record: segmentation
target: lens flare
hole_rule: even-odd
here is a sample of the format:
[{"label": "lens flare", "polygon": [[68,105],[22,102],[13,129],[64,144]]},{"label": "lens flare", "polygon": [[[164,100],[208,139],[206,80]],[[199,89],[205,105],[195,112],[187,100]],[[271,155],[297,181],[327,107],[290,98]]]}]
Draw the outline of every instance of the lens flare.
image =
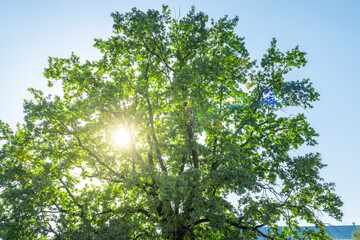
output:
[{"label": "lens flare", "polygon": [[112,135],[113,140],[116,145],[127,145],[129,144],[131,139],[130,136],[129,132],[123,128],[121,128],[119,129],[114,131],[114,133]]}]

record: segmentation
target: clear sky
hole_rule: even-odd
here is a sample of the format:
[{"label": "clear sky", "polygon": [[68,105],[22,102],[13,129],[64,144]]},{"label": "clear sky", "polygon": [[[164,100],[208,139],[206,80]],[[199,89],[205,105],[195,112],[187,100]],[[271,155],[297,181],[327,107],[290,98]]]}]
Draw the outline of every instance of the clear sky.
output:
[{"label": "clear sky", "polygon": [[[118,0],[86,0],[38,1],[14,0],[10,1],[0,1],[0,119],[15,126],[17,122],[22,122],[22,100],[31,97],[26,88],[32,87],[46,91],[46,81],[42,74],[49,56],[60,57],[69,57],[72,51],[83,59],[97,59],[100,55],[93,46],[93,38],[108,38],[112,32],[111,11],[127,12],[134,6],[144,11],[149,8],[160,9],[162,4],[166,4],[181,17],[194,5],[198,11],[203,11],[215,20],[227,14],[231,17],[238,15],[240,20],[236,32],[245,38],[246,45],[253,59],[259,59],[268,47],[272,37],[276,37],[281,50],[288,50],[296,45],[300,45],[300,49],[307,52],[308,66],[289,75],[288,80],[295,80],[307,77],[311,78],[315,87],[320,94],[320,102],[315,104],[315,108],[307,111],[308,119],[320,135],[318,139],[319,145],[310,150],[322,153],[323,161],[329,166],[321,172],[326,181],[335,182],[337,192],[345,203],[343,209],[344,215],[343,222],[339,223],[324,216],[323,221],[332,224],[360,224],[360,156],[358,152],[360,148],[360,81],[358,72],[360,68],[360,1],[356,0],[339,1],[325,0],[310,1],[262,0],[215,1],[203,0],[196,1],[180,0],[176,1],[142,0],[124,1]],[[298,152],[302,154],[310,149],[304,149]]]}]

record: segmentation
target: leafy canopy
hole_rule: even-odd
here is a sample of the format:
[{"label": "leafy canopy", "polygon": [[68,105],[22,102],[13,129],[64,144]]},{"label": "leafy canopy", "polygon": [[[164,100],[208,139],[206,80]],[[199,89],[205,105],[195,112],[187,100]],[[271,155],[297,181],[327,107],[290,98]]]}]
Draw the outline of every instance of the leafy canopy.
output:
[{"label": "leafy canopy", "polygon": [[359,240],[360,238],[360,227],[357,227],[356,230],[355,229],[352,233],[352,239],[355,240]]},{"label": "leafy canopy", "polygon": [[[317,213],[324,212],[336,219],[340,219],[342,202],[334,192],[334,184],[324,182],[318,173],[324,166],[318,153],[292,157],[288,152],[304,145],[314,146],[317,134],[307,121],[304,114],[291,115],[283,114],[280,110],[289,107],[311,108],[319,96],[308,79],[294,81],[284,80],[287,73],[306,64],[305,54],[298,47],[286,52],[280,52],[274,39],[258,65],[250,58],[243,39],[234,32],[238,20],[225,17],[215,21],[202,12],[196,12],[194,8],[183,18],[173,19],[167,6],[162,11],[150,10],[143,12],[135,8],[129,13],[113,13],[114,35],[107,40],[95,39],[95,46],[104,55],[99,61],[82,61],[73,54],[69,59],[50,58],[45,74],[51,88],[55,81],[62,82],[62,96],[47,96],[39,90],[29,89],[35,98],[24,102],[24,123],[13,132],[5,122],[0,124],[2,145],[0,175],[1,200],[0,205],[0,238],[7,239],[253,239],[259,237],[284,239],[288,236],[298,237],[298,219],[318,226],[319,232],[308,230],[301,234],[312,239],[326,237]],[[128,143],[118,144],[111,135],[120,129],[129,136]],[[238,206],[227,200],[230,193],[238,195]],[[279,231],[277,224],[281,220],[286,222],[286,227]],[[266,233],[259,230],[263,226],[271,227]],[[272,91],[271,100],[263,96]]]}]

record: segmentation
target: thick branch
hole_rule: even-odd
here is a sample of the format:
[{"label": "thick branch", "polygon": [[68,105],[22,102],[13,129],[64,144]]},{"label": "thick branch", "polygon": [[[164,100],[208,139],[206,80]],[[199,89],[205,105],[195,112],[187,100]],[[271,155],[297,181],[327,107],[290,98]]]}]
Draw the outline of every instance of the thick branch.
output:
[{"label": "thick branch", "polygon": [[179,173],[180,175],[184,170],[186,162],[186,157],[185,154],[182,158],[182,163]]},{"label": "thick branch", "polygon": [[146,188],[146,186],[144,186],[139,183],[140,184],[136,184],[136,186],[137,186],[141,189],[145,191],[148,195],[156,197],[159,195],[154,191],[148,191]]},{"label": "thick branch", "polygon": [[186,124],[187,132],[188,136],[188,140],[187,141],[191,149],[191,151],[193,162],[195,168],[199,168],[199,159],[198,154],[195,149],[194,146],[194,133],[193,129],[195,124],[193,114],[193,109],[189,104],[189,107],[187,102],[184,102],[184,106],[187,110],[188,118],[189,119],[187,123]]},{"label": "thick branch", "polygon": [[[222,111],[223,93],[223,85],[221,85],[220,92],[220,108],[218,114],[220,117],[220,119],[222,119],[221,115]],[[215,156],[217,145],[218,147],[217,143],[218,137],[216,134],[214,138],[213,149],[213,155]],[[215,171],[219,165],[219,160],[217,160],[212,164],[211,171]]]},{"label": "thick branch", "polygon": [[47,222],[48,225],[51,232],[55,234],[57,237],[58,238],[59,238],[59,234],[54,230],[49,222]]},{"label": "thick branch", "polygon": [[150,218],[151,217],[152,217],[150,213],[146,210],[141,208],[134,208],[132,209],[127,207],[123,207],[115,210],[111,209],[98,213],[95,215],[100,215],[110,213],[128,212],[131,213],[141,213]]},{"label": "thick branch", "polygon": [[259,230],[259,228],[264,226],[266,226],[262,224],[260,225],[254,226],[256,227],[243,226],[238,223],[231,220],[226,220],[227,223],[232,226],[240,229],[256,231],[256,233],[262,236],[263,237],[270,239],[274,239],[274,238],[263,233]]},{"label": "thick branch", "polygon": [[74,196],[66,186],[66,185],[62,180],[60,177],[59,180],[62,184],[64,188],[74,203],[79,207],[80,211],[80,218],[84,219],[84,211],[83,207],[77,200]]},{"label": "thick branch", "polygon": [[190,120],[191,122],[187,124],[188,142],[191,148],[192,157],[194,165],[195,168],[199,168],[199,161],[198,154],[194,148],[194,139],[193,126],[192,122],[193,120],[191,117]]},{"label": "thick branch", "polygon": [[[164,172],[167,172],[167,170],[164,164],[161,153],[158,141],[155,130],[154,123],[153,113],[151,103],[149,99],[151,97],[147,96],[146,100],[147,102],[149,114],[149,122],[150,124],[152,137],[155,144],[156,151],[157,155],[161,168]],[[148,65],[145,71],[145,78],[148,84],[148,75],[147,77]]]},{"label": "thick branch", "polygon": [[154,55],[163,62],[166,67],[172,71],[176,71],[165,61],[166,60],[160,57],[162,56],[159,56],[156,52],[151,50],[143,40],[143,45],[146,49],[149,52],[153,55]]},{"label": "thick branch", "polygon": [[140,154],[137,150],[135,145],[134,142],[131,142],[131,150],[133,154],[134,158],[134,162],[136,160],[140,162],[140,163],[144,161],[143,160]]},{"label": "thick branch", "polygon": [[148,160],[150,164],[150,165],[154,165],[153,158],[153,151],[152,146],[151,139],[150,135],[147,135],[147,139],[149,147],[148,156]]},{"label": "thick branch", "polygon": [[194,226],[195,226],[202,223],[206,222],[210,222],[210,219],[208,218],[204,218],[206,219],[201,219],[194,222]]},{"label": "thick branch", "polygon": [[59,180],[62,184],[64,188],[72,200],[81,210],[83,206],[82,205],[78,203],[76,199],[70,191],[66,186],[66,185],[62,180],[60,177]]}]

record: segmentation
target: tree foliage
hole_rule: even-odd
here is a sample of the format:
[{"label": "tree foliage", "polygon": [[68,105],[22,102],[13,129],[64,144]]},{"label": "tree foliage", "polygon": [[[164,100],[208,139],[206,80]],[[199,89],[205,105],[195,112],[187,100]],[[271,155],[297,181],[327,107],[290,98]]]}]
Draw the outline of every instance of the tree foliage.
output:
[{"label": "tree foliage", "polygon": [[355,240],[360,240],[360,227],[357,227],[356,230],[355,229],[352,233],[352,239]]},{"label": "tree foliage", "polygon": [[[112,13],[114,33],[108,40],[96,39],[94,45],[104,56],[98,61],[82,61],[74,54],[69,58],[49,58],[49,65],[44,74],[49,80],[49,88],[57,81],[62,83],[63,96],[47,96],[39,90],[29,89],[35,98],[24,102],[24,122],[14,131],[6,124],[1,122],[0,186],[1,190],[0,213],[0,238],[5,239],[253,239],[259,237],[284,239],[288,236],[298,236],[298,219],[318,226],[320,232],[303,231],[303,237],[326,239],[323,224],[317,216],[319,212],[324,212],[336,219],[340,219],[342,202],[334,192],[334,183],[325,183],[318,173],[324,166],[318,153],[312,153],[301,156],[291,156],[290,151],[305,145],[315,146],[317,134],[307,121],[304,114],[288,115],[280,111],[288,107],[310,108],[319,96],[308,79],[294,81],[284,80],[287,73],[306,64],[305,54],[297,47],[284,53],[279,50],[274,39],[258,65],[251,59],[242,39],[234,31],[238,20],[225,17],[215,21],[202,12],[196,12],[194,8],[183,18],[173,19],[169,10],[165,5],[162,11],[152,10],[145,12],[136,9],[124,14]],[[130,135],[130,143],[118,146],[110,135],[119,128],[124,128]],[[264,94],[270,90],[276,94],[276,104],[258,104],[265,101]],[[237,194],[238,205],[228,200],[229,194]],[[281,220],[287,224],[280,233],[277,224]],[[266,234],[260,231],[261,226],[271,227]]]}]

